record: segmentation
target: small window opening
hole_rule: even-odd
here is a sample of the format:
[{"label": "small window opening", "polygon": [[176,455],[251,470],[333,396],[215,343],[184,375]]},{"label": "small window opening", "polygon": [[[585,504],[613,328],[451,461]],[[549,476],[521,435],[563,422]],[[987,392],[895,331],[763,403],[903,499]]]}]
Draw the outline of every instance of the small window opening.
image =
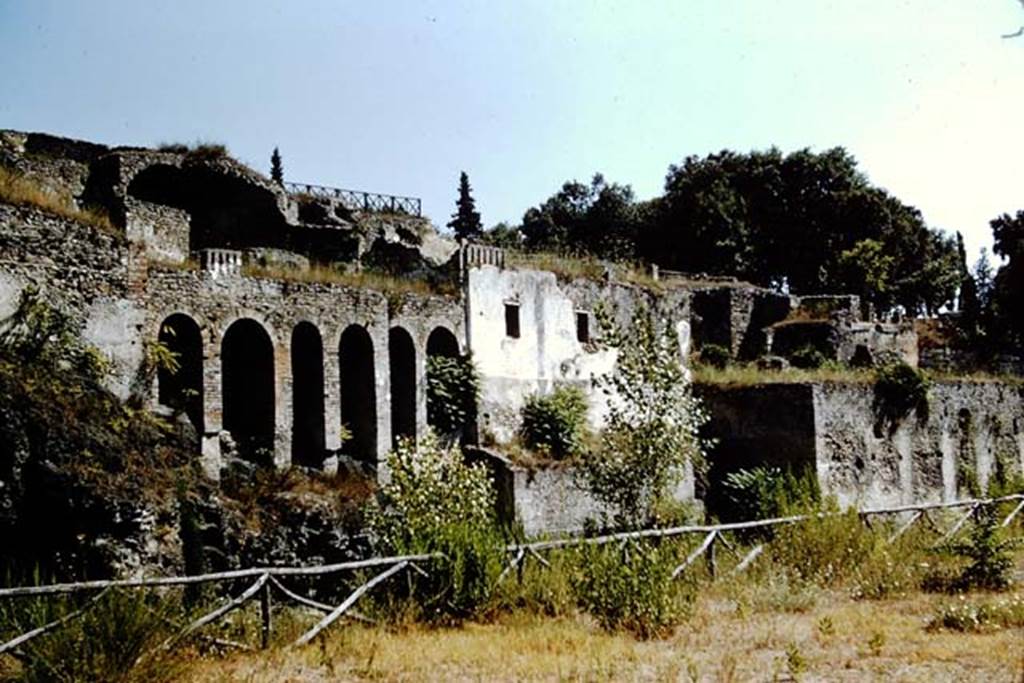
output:
[{"label": "small window opening", "polygon": [[520,338],[519,305],[514,303],[505,303],[505,318],[506,336],[513,338]]},{"label": "small window opening", "polygon": [[576,312],[576,332],[577,340],[582,343],[588,343],[590,340],[589,314],[585,312]]}]

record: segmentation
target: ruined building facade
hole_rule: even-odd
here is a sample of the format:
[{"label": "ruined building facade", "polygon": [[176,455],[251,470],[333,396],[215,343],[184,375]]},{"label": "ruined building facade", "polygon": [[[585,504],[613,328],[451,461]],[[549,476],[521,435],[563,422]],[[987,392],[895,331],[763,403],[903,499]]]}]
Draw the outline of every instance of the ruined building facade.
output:
[{"label": "ruined building facade", "polygon": [[[427,429],[426,361],[429,356],[472,354],[482,382],[478,435],[499,445],[513,438],[525,397],[570,382],[591,393],[591,422],[601,424],[602,398],[591,391],[591,379],[612,369],[615,354],[600,345],[596,311],[604,307],[622,324],[642,304],[678,331],[684,363],[690,346],[718,345],[740,360],[786,355],[809,345],[840,361],[873,362],[889,356],[917,363],[917,339],[911,325],[870,320],[855,297],[792,297],[737,282],[691,282],[663,273],[656,286],[622,283],[612,267],[604,279],[566,279],[545,271],[509,267],[501,249],[455,243],[435,233],[412,199],[303,186],[282,187],[214,150],[113,148],[43,135],[0,130],[0,163],[84,205],[102,206],[111,217],[112,231],[97,230],[34,208],[0,203],[0,319],[12,314],[24,289],[34,285],[79,317],[85,339],[106,354],[112,368],[111,389],[157,409],[174,408],[193,426],[205,471],[216,479],[225,457],[241,448],[270,464],[318,467],[340,455],[375,472],[399,436],[417,436]],[[530,530],[570,528],[593,509],[569,480],[507,466],[506,478]],[[857,440],[858,426],[846,426],[848,447],[838,443],[829,418],[790,421],[804,448],[795,457],[839,463],[819,468],[823,483],[856,496],[857,474],[838,476],[857,457],[851,450],[882,451]],[[788,422],[770,416],[755,425],[741,403],[712,397],[723,439],[734,452],[741,439],[744,464],[756,460]],[[898,499],[956,495],[941,462],[960,441],[937,433],[920,441],[935,445],[941,466],[917,488],[910,470],[916,461],[895,465]],[[1003,392],[998,441],[1015,467],[1024,468],[1020,390]],[[426,284],[400,290],[360,285],[355,264]],[[151,371],[156,342],[177,354],[178,372]],[[818,407],[829,395],[816,390],[800,401]],[[336,268],[356,269],[348,280],[330,276]],[[559,505],[571,512],[530,513]],[[872,493],[869,499],[887,502],[893,497]],[[683,495],[694,495],[692,479]]]}]

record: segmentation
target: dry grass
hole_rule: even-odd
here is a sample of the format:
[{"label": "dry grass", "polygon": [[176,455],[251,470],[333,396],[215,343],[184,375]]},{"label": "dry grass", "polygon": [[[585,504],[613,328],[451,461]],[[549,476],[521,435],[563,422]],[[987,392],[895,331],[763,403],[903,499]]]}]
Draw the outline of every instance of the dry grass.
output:
[{"label": "dry grass", "polygon": [[321,644],[298,650],[277,647],[268,652],[194,661],[188,675],[191,680],[275,683],[288,681],[387,680],[674,680],[741,681],[794,680],[1015,681],[1024,673],[1024,635],[1018,628],[975,635],[926,629],[927,620],[949,597],[918,594],[905,599],[877,602],[855,602],[837,592],[821,592],[814,606],[802,612],[754,612],[716,590],[699,602],[693,617],[668,640],[640,642],[628,636],[605,633],[586,617],[549,618],[523,614],[505,616],[490,624],[470,624],[458,629],[434,629],[416,626],[396,629],[351,625],[335,629]]},{"label": "dry grass", "polygon": [[[521,252],[506,250],[507,266],[514,268],[550,271],[563,280],[585,279],[599,281],[604,279],[606,262],[592,256],[575,256],[546,252]],[[615,281],[643,287],[659,292],[666,286],[666,282],[654,280],[648,269],[639,264],[624,262],[612,262]]]},{"label": "dry grass", "polygon": [[[730,365],[721,369],[698,363],[694,363],[691,368],[695,383],[731,387],[742,387],[764,384],[833,383],[842,384],[872,384],[875,380],[874,369],[861,369],[845,367],[837,364],[828,364],[816,369],[802,369],[791,367],[784,370],[763,370],[755,364],[742,364]],[[933,382],[999,383],[1017,386],[1024,385],[1024,378],[978,372],[965,374],[930,371],[925,371],[926,376]]]},{"label": "dry grass", "polygon": [[312,266],[307,269],[250,265],[243,266],[243,275],[249,277],[281,280],[291,282],[334,284],[353,288],[377,290],[387,295],[401,295],[405,294],[455,296],[459,292],[455,282],[448,285],[436,285],[423,280],[399,277],[373,271],[345,272],[322,266]]},{"label": "dry grass", "polygon": [[123,237],[121,231],[113,225],[106,213],[95,208],[83,209],[77,208],[72,198],[68,195],[49,189],[27,177],[0,165],[0,202],[20,206],[35,208],[50,214],[86,225],[100,231],[119,237]]},{"label": "dry grass", "polygon": [[874,371],[853,369],[836,366],[827,366],[816,369],[807,369],[789,368],[777,371],[764,370],[753,364],[733,365],[720,369],[696,363],[692,369],[694,381],[698,383],[725,386],[750,386],[760,384],[785,384],[826,382],[852,384],[868,384],[874,381]]}]

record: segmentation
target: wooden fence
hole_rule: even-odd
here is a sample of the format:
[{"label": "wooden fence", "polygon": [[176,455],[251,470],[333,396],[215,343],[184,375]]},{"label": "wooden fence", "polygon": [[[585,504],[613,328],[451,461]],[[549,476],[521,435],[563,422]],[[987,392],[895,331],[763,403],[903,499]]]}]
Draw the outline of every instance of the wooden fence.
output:
[{"label": "wooden fence", "polygon": [[[312,567],[264,567],[188,576],[91,581],[34,586],[0,588],[0,599],[92,592],[98,592],[74,611],[58,619],[35,628],[0,645],[0,654],[14,652],[27,642],[82,616],[110,590],[168,587],[251,579],[256,579],[243,592],[181,629],[162,645],[165,649],[253,600],[260,600],[262,648],[268,646],[272,628],[271,592],[275,591],[293,602],[322,612],[325,616],[293,642],[294,647],[307,644],[342,617],[366,619],[352,610],[356,602],[380,584],[404,571],[428,574],[422,565],[444,557],[439,553],[378,558]],[[702,556],[706,556],[713,577],[715,546],[720,543],[740,558],[732,573],[743,572],[764,550],[763,544],[758,544],[741,559],[723,533],[798,523],[840,513],[822,512],[743,522],[711,525],[690,525],[615,533],[592,537],[573,537],[510,545],[505,549],[512,558],[499,577],[499,582],[517,569],[520,573],[529,557],[547,566],[542,553],[554,549],[589,544],[625,543],[646,538],[664,538],[703,534],[703,540],[672,573],[675,579]],[[966,509],[943,535],[937,546],[951,540],[982,507],[1016,501],[1014,508],[1000,523],[1006,528],[1024,508],[1024,493],[999,497],[860,510],[857,515],[870,526],[872,516],[909,515],[890,537],[889,542],[894,542],[915,524],[927,522],[938,531],[939,526],[928,514],[937,510]],[[385,568],[356,589],[339,605],[329,605],[302,595],[287,587],[281,579],[320,576],[373,568]],[[242,644],[218,640],[222,644],[246,648]]]}]

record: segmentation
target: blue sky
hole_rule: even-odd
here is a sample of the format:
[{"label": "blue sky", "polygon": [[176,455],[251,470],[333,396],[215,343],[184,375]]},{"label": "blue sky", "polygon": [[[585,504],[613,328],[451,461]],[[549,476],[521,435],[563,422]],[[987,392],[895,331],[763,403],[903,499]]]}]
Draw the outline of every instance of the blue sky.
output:
[{"label": "blue sky", "polygon": [[518,220],[525,209],[553,194],[567,178],[587,179],[597,170],[616,182],[631,184],[641,199],[660,193],[668,164],[721,149],[848,147],[872,180],[922,210],[930,225],[964,232],[972,252],[989,241],[988,219],[1024,206],[1024,40],[999,39],[1024,23],[1024,10],[1016,0],[698,0],[611,2],[554,0],[507,2],[195,2],[0,0],[0,42],[5,48],[0,76],[0,127],[42,131],[116,144],[221,141],[239,158],[266,172],[272,147],[280,146],[289,180],[423,197],[425,212],[440,226],[449,220],[459,171],[468,171],[485,224]]}]

